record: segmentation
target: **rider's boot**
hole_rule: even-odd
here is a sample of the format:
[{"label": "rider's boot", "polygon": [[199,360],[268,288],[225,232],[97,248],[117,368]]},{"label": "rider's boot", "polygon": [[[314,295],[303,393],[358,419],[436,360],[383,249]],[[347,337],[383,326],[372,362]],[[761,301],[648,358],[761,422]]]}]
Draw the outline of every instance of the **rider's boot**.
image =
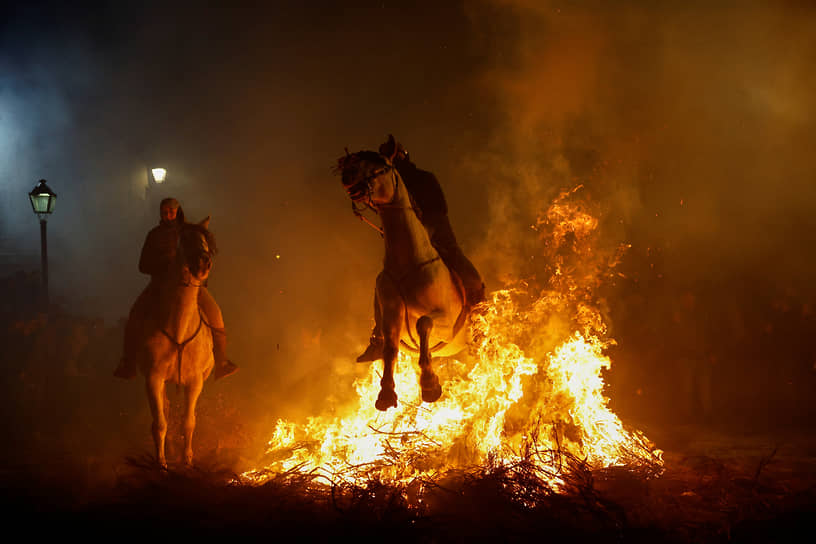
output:
[{"label": "rider's boot", "polygon": [[358,362],[372,362],[383,358],[383,354],[384,340],[381,334],[372,333],[369,344],[363,354],[362,354],[355,360]]},{"label": "rider's boot", "polygon": [[226,352],[226,332],[222,329],[218,329],[212,328],[213,341],[214,367],[214,379],[219,379],[233,374],[238,371],[237,365],[227,359]]}]

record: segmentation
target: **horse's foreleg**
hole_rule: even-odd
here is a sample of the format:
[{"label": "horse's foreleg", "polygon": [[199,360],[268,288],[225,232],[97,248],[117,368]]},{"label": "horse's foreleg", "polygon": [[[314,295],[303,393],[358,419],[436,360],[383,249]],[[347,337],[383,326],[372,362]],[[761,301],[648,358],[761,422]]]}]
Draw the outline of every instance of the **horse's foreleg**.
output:
[{"label": "horse's foreleg", "polygon": [[152,434],[154,441],[157,462],[161,468],[166,469],[167,465],[165,454],[165,440],[167,432],[167,412],[165,388],[165,384],[164,380],[160,378],[148,377],[146,384],[148,399],[152,416]]},{"label": "horse's foreleg", "polygon": [[184,461],[187,466],[192,466],[193,453],[192,446],[192,440],[196,422],[196,417],[195,413],[197,402],[203,387],[203,379],[197,379],[196,381],[185,388],[185,413],[183,426],[184,438]]},{"label": "horse's foreleg", "polygon": [[420,383],[422,400],[426,402],[434,402],[440,398],[442,391],[437,375],[433,372],[431,361],[430,347],[429,343],[430,333],[433,327],[433,320],[428,316],[423,316],[417,322],[417,331],[420,342],[420,350],[419,365],[421,370],[420,379]]},{"label": "horse's foreleg", "polygon": [[377,399],[375,405],[378,410],[385,411],[390,407],[397,407],[397,395],[395,391],[395,382],[393,377],[394,369],[394,365],[397,358],[398,348],[386,340],[383,351],[383,375],[381,379],[381,389]]},{"label": "horse's foreleg", "polygon": [[385,411],[390,407],[397,407],[397,397],[395,390],[394,367],[397,359],[399,347],[399,340],[401,329],[400,306],[394,305],[394,307],[384,307],[382,316],[384,341],[383,352],[383,375],[381,379],[381,389],[375,405],[378,410]]}]

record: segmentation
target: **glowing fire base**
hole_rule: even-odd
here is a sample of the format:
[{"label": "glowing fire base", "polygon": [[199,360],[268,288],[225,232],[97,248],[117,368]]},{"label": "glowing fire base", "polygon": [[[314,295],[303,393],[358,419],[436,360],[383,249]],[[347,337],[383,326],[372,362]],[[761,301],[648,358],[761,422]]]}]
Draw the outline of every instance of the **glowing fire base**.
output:
[{"label": "glowing fire base", "polygon": [[434,359],[443,389],[443,397],[432,405],[420,401],[416,361],[401,353],[395,374],[399,406],[384,413],[375,410],[382,362],[373,363],[367,376],[354,382],[358,398],[339,416],[313,416],[304,425],[280,420],[269,443],[265,467],[241,475],[249,483],[262,483],[277,474],[294,472],[322,476],[332,483],[361,485],[373,479],[386,484],[407,485],[415,481],[433,481],[450,471],[476,467],[506,467],[520,463],[533,467],[557,491],[567,468],[566,458],[576,459],[591,469],[619,466],[650,466],[655,474],[662,466],[662,453],[638,431],[628,431],[608,407],[601,372],[612,364],[603,351],[612,341],[602,341],[606,328],[591,295],[619,260],[619,248],[610,254],[596,250],[598,221],[585,211],[587,206],[570,202],[579,188],[562,193],[533,228],[545,242],[545,262],[550,263],[548,287],[532,295],[526,282],[515,288],[498,291],[473,315],[471,348],[458,359]]},{"label": "glowing fire base", "polygon": [[[510,290],[494,294],[492,303],[476,324],[481,343],[474,354],[461,360],[475,359],[470,366],[454,358],[437,364],[444,391],[442,398],[434,404],[420,402],[416,361],[401,354],[395,377],[397,390],[400,395],[399,407],[382,413],[373,408],[380,388],[380,364],[373,364],[367,377],[354,382],[359,401],[346,417],[312,417],[303,425],[280,420],[268,445],[269,466],[243,475],[250,481],[261,483],[273,474],[293,470],[307,473],[317,470],[329,480],[362,483],[374,475],[382,482],[404,484],[418,478],[437,478],[448,470],[491,463],[511,464],[524,460],[533,461],[545,474],[551,474],[556,487],[563,466],[558,451],[583,459],[592,469],[640,462],[661,463],[661,453],[639,432],[626,431],[618,417],[608,409],[600,371],[610,368],[610,361],[602,352],[604,345],[596,338],[585,338],[578,332],[540,361],[526,356],[517,345],[504,341],[493,331],[514,315],[521,324],[526,321],[515,311]],[[529,455],[533,452],[549,451],[550,455]]]}]

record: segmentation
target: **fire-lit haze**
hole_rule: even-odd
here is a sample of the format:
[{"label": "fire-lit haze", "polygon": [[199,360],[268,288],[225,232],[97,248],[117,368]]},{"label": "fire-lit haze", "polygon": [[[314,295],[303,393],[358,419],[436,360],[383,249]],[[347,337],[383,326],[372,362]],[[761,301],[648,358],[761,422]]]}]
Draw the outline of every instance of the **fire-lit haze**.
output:
[{"label": "fire-lit haze", "polygon": [[[339,420],[346,432],[392,431],[407,421],[444,467],[517,449],[535,432],[574,440],[574,452],[613,465],[617,449],[649,448],[640,430],[694,420],[744,426],[799,423],[812,419],[814,375],[814,260],[816,192],[816,9],[808,2],[581,2],[482,0],[471,2],[274,2],[265,8],[181,6],[136,2],[87,5],[31,2],[0,8],[0,264],[2,275],[39,270],[39,227],[26,195],[42,177],[59,196],[47,225],[51,297],[69,314],[100,318],[113,331],[148,280],[136,268],[145,234],[158,223],[158,202],[167,195],[179,199],[189,221],[210,215],[219,250],[208,285],[226,317],[230,356],[241,368],[237,375],[205,385],[198,425],[202,450],[239,451],[241,469],[260,469],[287,462],[283,452],[270,461],[270,441],[322,441]],[[410,400],[416,385],[411,359],[400,360],[400,409],[381,416],[372,409],[380,364],[356,364],[371,331],[374,281],[382,265],[383,239],[352,214],[349,201],[331,167],[344,150],[376,149],[392,132],[419,167],[434,172],[442,183],[459,243],[483,275],[491,299],[480,330],[485,344],[440,369],[445,393],[433,411]],[[120,356],[115,337],[96,366],[78,373],[106,377],[85,393],[73,373],[62,396],[34,402],[19,394],[26,421],[7,423],[32,447],[60,447],[83,460],[150,448],[148,408],[141,384],[109,378]],[[4,365],[14,370],[5,379],[15,391],[20,377],[69,375],[58,357],[36,369],[29,353]],[[101,409],[64,411],[57,433],[37,428],[51,405],[79,406],[77,399],[99,398]],[[165,182],[155,185],[149,171],[165,167]]]}]

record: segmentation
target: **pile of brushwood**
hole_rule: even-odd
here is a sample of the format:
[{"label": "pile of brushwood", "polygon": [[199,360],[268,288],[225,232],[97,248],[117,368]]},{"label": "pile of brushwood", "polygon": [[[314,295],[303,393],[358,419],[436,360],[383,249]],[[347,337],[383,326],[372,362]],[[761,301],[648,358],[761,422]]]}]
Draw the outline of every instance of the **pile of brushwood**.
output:
[{"label": "pile of brushwood", "polygon": [[137,538],[153,535],[259,537],[273,538],[292,537],[302,541],[340,539],[427,542],[519,541],[610,542],[777,542],[813,540],[812,518],[816,512],[815,470],[812,457],[780,460],[774,451],[757,460],[716,459],[711,457],[667,454],[665,468],[656,474],[654,465],[592,470],[579,459],[561,453],[566,463],[557,492],[535,465],[527,461],[450,472],[433,480],[416,481],[404,486],[386,485],[373,477],[363,485],[297,470],[270,475],[262,485],[248,483],[232,471],[211,467],[159,471],[151,457],[131,458],[115,484],[107,489],[81,492],[72,484],[70,470],[64,470],[62,485],[4,472],[5,514],[15,521],[34,520],[38,527],[58,527],[62,534],[121,535]]}]

